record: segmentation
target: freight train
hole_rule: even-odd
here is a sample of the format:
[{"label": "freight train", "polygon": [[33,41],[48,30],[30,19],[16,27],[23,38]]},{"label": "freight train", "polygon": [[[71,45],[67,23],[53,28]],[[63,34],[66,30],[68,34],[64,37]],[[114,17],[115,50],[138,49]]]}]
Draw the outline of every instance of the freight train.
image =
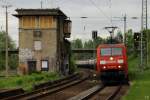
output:
[{"label": "freight train", "polygon": [[97,71],[99,74],[102,81],[102,82],[106,83],[107,82],[112,82],[116,81],[119,82],[123,82],[125,80],[127,83],[128,79],[128,66],[127,61],[126,48],[124,44],[102,44],[97,47],[97,68],[96,66]]}]

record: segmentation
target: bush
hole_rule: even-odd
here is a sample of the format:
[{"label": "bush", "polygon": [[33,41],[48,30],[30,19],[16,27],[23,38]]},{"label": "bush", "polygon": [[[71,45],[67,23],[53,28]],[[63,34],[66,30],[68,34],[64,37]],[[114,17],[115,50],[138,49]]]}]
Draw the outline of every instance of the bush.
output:
[{"label": "bush", "polygon": [[75,72],[77,68],[75,64],[75,61],[73,56],[71,56],[70,60],[69,73],[70,74]]},{"label": "bush", "polygon": [[0,88],[7,88],[5,89],[11,88],[15,88],[20,87],[28,91],[30,91],[34,88],[32,86],[36,84],[37,84],[48,81],[53,80],[55,80],[59,78],[59,75],[57,73],[53,73],[44,72],[40,73],[34,73],[29,75],[19,76],[9,77],[7,78],[3,77],[5,78],[0,78]]},{"label": "bush", "polygon": [[36,78],[35,76],[35,81],[39,81],[45,78],[42,76],[37,76]]},{"label": "bush", "polygon": [[22,85],[23,84],[23,80],[22,79],[18,79],[17,81],[16,79],[16,84],[18,85]]}]

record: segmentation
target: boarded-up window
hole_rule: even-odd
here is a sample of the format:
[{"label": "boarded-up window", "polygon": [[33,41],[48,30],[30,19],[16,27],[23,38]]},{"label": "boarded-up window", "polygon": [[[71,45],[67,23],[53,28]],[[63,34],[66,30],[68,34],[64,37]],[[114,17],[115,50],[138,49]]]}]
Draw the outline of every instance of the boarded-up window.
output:
[{"label": "boarded-up window", "polygon": [[42,45],[41,41],[34,41],[34,50],[41,50],[42,49]]},{"label": "boarded-up window", "polygon": [[39,30],[34,30],[33,35],[35,38],[41,38],[42,36],[42,32]]},{"label": "boarded-up window", "polygon": [[40,16],[40,28],[52,28],[53,26],[53,17],[51,16]]},{"label": "boarded-up window", "polygon": [[48,60],[42,60],[42,63],[41,70],[47,71],[48,69]]},{"label": "boarded-up window", "polygon": [[40,17],[38,16],[36,16],[36,28],[39,28],[40,26]]},{"label": "boarded-up window", "polygon": [[22,25],[23,28],[34,28],[35,26],[35,16],[23,16],[22,19],[19,20],[21,21],[20,26]]}]

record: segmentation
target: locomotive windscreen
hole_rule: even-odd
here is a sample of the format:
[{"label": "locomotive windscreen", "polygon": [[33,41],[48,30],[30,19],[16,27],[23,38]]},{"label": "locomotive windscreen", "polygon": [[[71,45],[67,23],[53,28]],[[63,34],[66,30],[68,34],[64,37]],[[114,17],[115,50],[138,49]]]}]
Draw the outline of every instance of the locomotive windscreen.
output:
[{"label": "locomotive windscreen", "polygon": [[100,54],[102,55],[100,56],[117,56],[122,55],[122,48],[101,48]]}]

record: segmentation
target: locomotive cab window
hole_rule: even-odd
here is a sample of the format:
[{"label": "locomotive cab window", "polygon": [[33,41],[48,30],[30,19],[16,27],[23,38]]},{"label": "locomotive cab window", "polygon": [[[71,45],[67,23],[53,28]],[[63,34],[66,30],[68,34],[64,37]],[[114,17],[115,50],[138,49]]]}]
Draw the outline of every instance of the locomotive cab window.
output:
[{"label": "locomotive cab window", "polygon": [[103,56],[117,56],[122,55],[122,48],[102,48],[100,52],[100,55]]}]

